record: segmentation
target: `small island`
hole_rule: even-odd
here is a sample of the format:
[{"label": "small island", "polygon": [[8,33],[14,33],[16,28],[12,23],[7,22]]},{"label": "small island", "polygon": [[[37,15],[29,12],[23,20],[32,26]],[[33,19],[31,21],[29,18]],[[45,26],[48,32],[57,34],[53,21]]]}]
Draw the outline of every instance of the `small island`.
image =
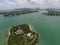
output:
[{"label": "small island", "polygon": [[18,25],[14,26],[10,29],[8,41],[8,45],[37,45],[39,39],[38,38],[39,36],[37,32],[33,31],[30,25],[26,24],[21,24],[23,25]]}]

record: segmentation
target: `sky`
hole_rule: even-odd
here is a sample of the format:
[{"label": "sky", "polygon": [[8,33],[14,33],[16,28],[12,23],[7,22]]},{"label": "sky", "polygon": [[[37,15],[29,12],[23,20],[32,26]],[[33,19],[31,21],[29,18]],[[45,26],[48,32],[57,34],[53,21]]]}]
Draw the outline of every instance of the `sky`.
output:
[{"label": "sky", "polygon": [[60,8],[59,4],[60,6],[60,0],[0,0],[0,10],[8,9],[21,8],[25,8],[23,7],[28,8],[34,8],[38,7],[43,8]]}]

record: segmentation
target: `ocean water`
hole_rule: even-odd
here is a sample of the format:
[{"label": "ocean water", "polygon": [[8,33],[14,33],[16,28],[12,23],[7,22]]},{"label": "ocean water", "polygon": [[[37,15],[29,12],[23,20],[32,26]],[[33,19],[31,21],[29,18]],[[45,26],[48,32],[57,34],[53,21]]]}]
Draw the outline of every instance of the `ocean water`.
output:
[{"label": "ocean water", "polygon": [[28,24],[33,25],[35,29],[40,35],[39,40],[40,38],[39,43],[38,45],[60,45],[60,16],[46,16],[42,14],[41,15],[41,11],[39,12],[27,14],[16,16],[9,17],[5,17],[2,15],[0,15],[0,45],[5,45],[4,41],[5,43],[5,39],[6,35],[5,35],[7,31],[8,31],[11,26],[20,24],[24,24],[24,23]]}]

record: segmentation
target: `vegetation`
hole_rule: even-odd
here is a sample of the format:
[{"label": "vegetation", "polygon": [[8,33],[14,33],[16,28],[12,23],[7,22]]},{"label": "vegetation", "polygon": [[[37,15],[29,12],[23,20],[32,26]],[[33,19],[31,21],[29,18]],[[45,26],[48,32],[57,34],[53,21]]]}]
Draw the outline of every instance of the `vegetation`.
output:
[{"label": "vegetation", "polygon": [[10,31],[10,35],[8,41],[8,45],[36,45],[38,42],[38,33],[37,33],[33,31],[32,32],[29,26],[30,25],[25,24],[21,24],[23,25],[17,25],[11,28]]}]

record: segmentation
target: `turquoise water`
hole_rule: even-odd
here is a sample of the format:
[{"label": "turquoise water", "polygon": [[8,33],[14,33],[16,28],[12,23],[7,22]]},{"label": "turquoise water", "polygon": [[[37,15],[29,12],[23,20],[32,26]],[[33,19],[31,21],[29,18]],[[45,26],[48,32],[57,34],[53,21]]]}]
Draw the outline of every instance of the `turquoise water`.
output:
[{"label": "turquoise water", "polygon": [[32,13],[18,16],[9,17],[5,17],[1,15],[0,16],[0,45],[5,45],[4,42],[5,38],[4,40],[5,36],[5,35],[9,28],[13,25],[24,24],[25,23],[33,25],[36,30],[40,35],[40,40],[38,45],[60,45],[60,17],[56,16],[45,16],[43,15],[39,12],[35,13]]}]

